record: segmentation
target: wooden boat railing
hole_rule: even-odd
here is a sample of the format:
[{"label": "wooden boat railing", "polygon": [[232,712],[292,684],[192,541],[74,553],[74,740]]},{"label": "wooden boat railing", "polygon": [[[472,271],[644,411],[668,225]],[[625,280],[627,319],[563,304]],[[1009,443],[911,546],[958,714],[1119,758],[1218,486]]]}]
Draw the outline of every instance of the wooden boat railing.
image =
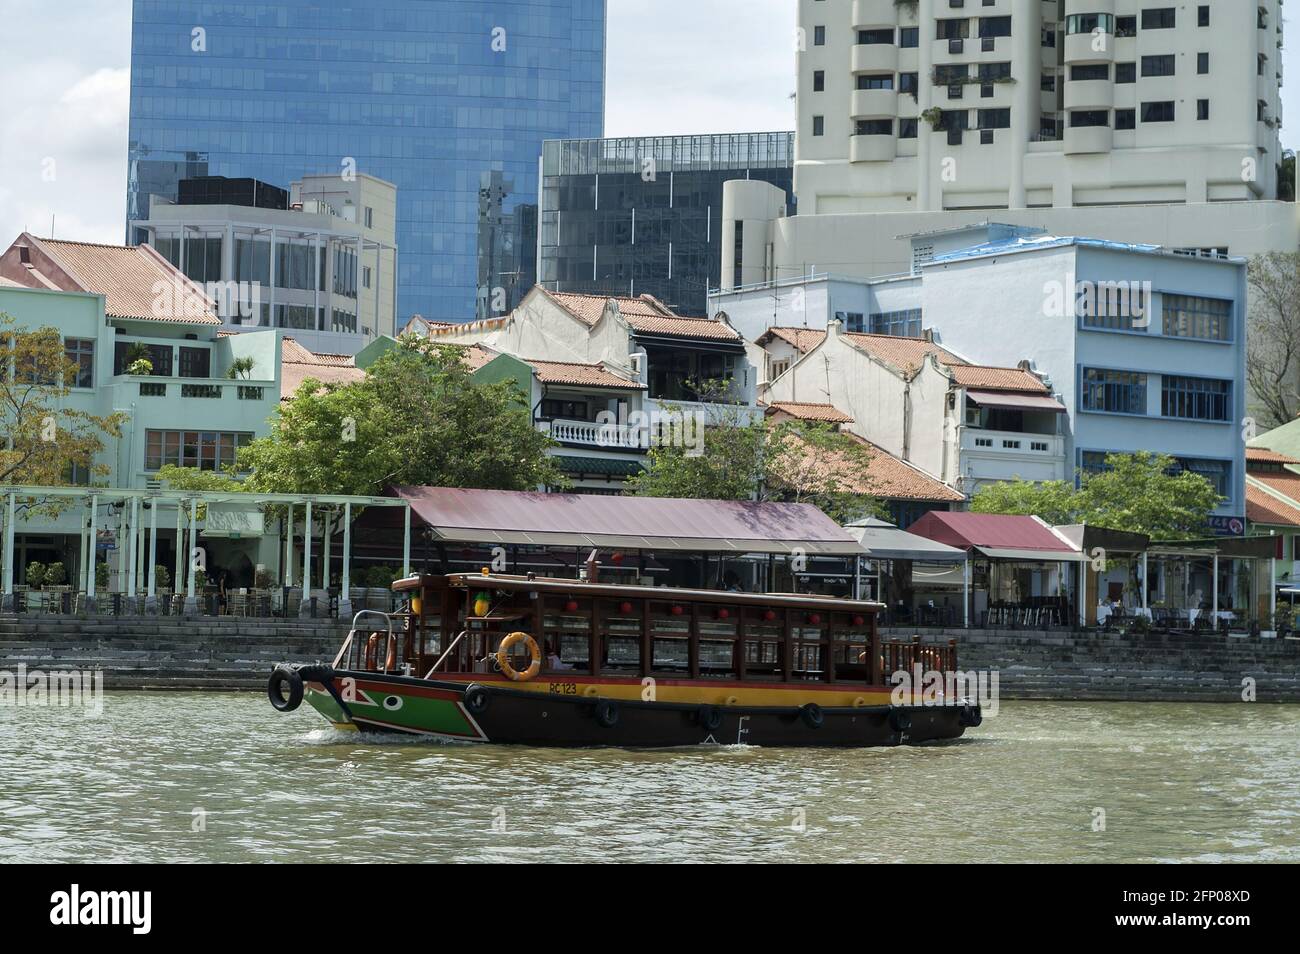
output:
[{"label": "wooden boat railing", "polygon": [[893,673],[901,671],[911,672],[915,666],[920,665],[923,671],[953,672],[957,670],[956,639],[949,639],[947,645],[923,644],[920,636],[917,635],[906,641],[890,641],[882,643],[881,650],[882,671],[886,678]]}]

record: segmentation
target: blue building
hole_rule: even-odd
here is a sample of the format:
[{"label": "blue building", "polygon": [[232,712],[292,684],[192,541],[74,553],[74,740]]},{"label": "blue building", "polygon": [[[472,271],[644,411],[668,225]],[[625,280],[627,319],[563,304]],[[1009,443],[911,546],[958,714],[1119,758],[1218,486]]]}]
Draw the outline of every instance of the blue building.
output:
[{"label": "blue building", "polygon": [[284,187],[305,175],[365,173],[397,185],[398,323],[417,313],[444,321],[509,310],[535,279],[538,166],[542,140],[600,136],[603,132],[605,0],[367,0],[231,0],[218,5],[198,5],[182,0],[135,0],[133,15],[127,220],[147,220],[152,193],[175,199],[178,180],[207,175],[254,178]]}]

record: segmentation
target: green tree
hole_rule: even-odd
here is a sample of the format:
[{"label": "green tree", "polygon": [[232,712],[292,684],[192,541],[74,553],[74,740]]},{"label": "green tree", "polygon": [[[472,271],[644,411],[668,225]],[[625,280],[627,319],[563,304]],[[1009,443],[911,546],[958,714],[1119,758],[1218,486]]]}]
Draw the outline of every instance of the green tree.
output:
[{"label": "green tree", "polygon": [[[0,482],[8,484],[59,485],[68,483],[74,465],[87,472],[91,478],[108,476],[110,467],[95,464],[95,457],[105,449],[105,439],[119,437],[127,415],[120,413],[98,416],[66,405],[79,367],[66,356],[62,335],[51,326],[32,330],[18,325],[13,317],[0,311],[0,432],[7,438],[0,448]],[[30,508],[42,512],[57,512],[61,507],[55,501]]]},{"label": "green tree", "polygon": [[999,514],[1035,515],[1054,525],[1068,524],[1078,522],[1080,502],[1076,488],[1065,481],[1052,481],[1037,483],[1017,479],[1013,481],[988,484],[980,488],[972,497],[970,508],[973,512]]},{"label": "green tree", "polygon": [[[166,485],[167,489],[184,491],[247,492],[247,488],[237,479],[212,471],[169,464],[160,468],[157,472],[157,478]],[[206,504],[200,504],[197,509],[197,519],[206,519]]]},{"label": "green tree", "polygon": [[1110,528],[1147,534],[1158,540],[1190,539],[1210,535],[1209,516],[1222,500],[1209,479],[1180,468],[1170,455],[1140,452],[1133,454],[1113,454],[1106,456],[1106,470],[1084,476],[1079,493],[1086,522]]},{"label": "green tree", "polygon": [[1146,534],[1157,540],[1193,539],[1209,534],[1209,516],[1222,500],[1210,480],[1180,468],[1172,456],[1145,452],[1107,455],[1104,471],[1083,475],[1078,489],[1060,480],[1038,484],[1018,481],[986,485],[972,497],[971,510],[982,513],[1033,514],[1052,524],[1084,523],[1114,529]]},{"label": "green tree", "polygon": [[628,480],[626,492],[643,496],[812,503],[840,523],[883,510],[870,494],[866,472],[872,456],[863,442],[826,424],[794,421],[776,423],[760,418],[748,422],[737,409],[720,412],[714,425],[698,430],[684,420],[674,421],[669,434],[701,437],[700,441],[669,440],[649,449],[646,471]]},{"label": "green tree", "polygon": [[567,479],[545,452],[554,442],[535,428],[528,400],[511,381],[484,384],[474,381],[463,360],[464,348],[435,345],[409,334],[371,366],[363,380],[343,385],[306,379],[271,424],[271,434],[240,449],[237,466],[249,474],[244,486],[253,491],[374,495],[389,485],[402,484],[518,490],[567,485]]}]

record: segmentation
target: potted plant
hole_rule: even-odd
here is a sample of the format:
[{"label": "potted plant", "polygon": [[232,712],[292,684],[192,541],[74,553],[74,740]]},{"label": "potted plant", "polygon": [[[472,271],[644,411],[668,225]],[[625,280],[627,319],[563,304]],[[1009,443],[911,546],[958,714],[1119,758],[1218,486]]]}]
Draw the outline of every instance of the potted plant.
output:
[{"label": "potted plant", "polygon": [[103,592],[109,584],[110,571],[107,562],[96,562],[95,570],[95,582],[97,591]]},{"label": "potted plant", "polygon": [[47,578],[47,569],[41,562],[33,561],[27,565],[25,578],[28,586],[35,590],[40,590],[45,583]]},{"label": "potted plant", "polygon": [[67,580],[66,570],[64,565],[60,560],[47,565],[45,572],[45,585],[55,587],[64,585]]},{"label": "potted plant", "polygon": [[171,584],[171,576],[170,572],[166,566],[160,564],[155,566],[155,583],[158,588],[163,591],[168,591]]},{"label": "potted plant", "polygon": [[265,567],[259,567],[256,571],[254,577],[254,588],[261,590],[269,590],[273,588],[275,583],[275,577],[273,573]]}]

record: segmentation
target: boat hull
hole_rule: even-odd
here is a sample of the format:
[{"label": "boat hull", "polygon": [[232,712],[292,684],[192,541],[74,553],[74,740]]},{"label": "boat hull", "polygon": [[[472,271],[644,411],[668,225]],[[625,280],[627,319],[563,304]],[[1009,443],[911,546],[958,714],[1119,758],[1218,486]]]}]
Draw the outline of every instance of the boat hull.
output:
[{"label": "boat hull", "polygon": [[[884,690],[864,690],[861,694],[797,692],[791,688],[756,696],[776,704],[715,704],[720,689],[712,686],[681,687],[665,693],[672,701],[642,699],[639,683],[588,683],[581,694],[563,694],[533,686],[492,681],[426,680],[392,674],[336,671],[306,682],[303,698],[336,727],[434,737],[453,741],[568,747],[669,747],[708,744],[733,745],[839,747],[892,746],[958,738],[963,734],[971,710],[956,706],[892,707]],[[806,701],[811,697],[825,698],[826,705]]]}]

